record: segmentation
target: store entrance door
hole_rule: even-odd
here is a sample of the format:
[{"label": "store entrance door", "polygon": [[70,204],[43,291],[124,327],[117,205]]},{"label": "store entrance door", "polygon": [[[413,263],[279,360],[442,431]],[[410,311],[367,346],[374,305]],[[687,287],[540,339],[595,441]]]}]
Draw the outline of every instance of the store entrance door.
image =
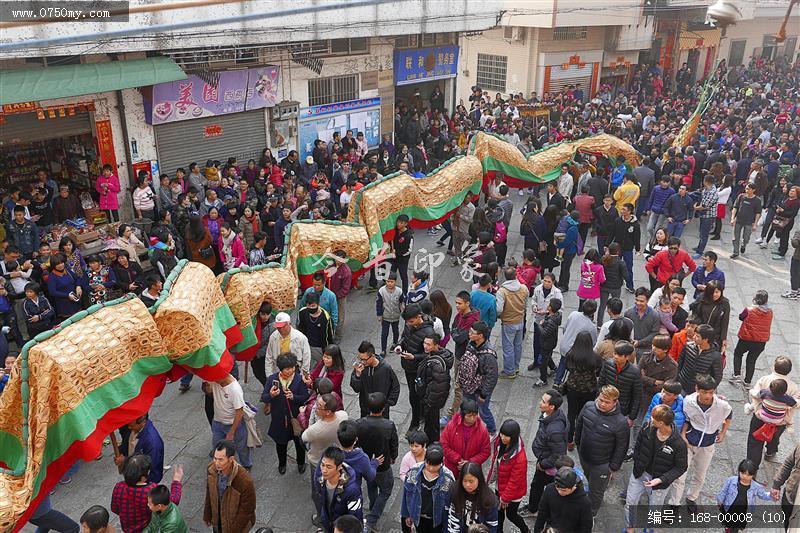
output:
[{"label": "store entrance door", "polygon": [[419,109],[426,108],[431,109],[431,104],[430,97],[435,87],[438,86],[443,96],[443,107],[451,113],[449,89],[451,84],[449,80],[436,80],[432,81],[405,85],[395,87],[395,101],[407,105],[410,109],[415,108]]}]

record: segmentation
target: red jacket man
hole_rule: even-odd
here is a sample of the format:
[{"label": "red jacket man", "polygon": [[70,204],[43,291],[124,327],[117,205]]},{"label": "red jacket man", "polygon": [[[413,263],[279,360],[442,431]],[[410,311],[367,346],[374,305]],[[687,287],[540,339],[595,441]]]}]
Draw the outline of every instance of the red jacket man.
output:
[{"label": "red jacket man", "polygon": [[456,476],[460,471],[460,467],[467,462],[475,462],[482,465],[490,456],[490,446],[489,435],[486,427],[478,415],[477,401],[469,399],[463,399],[461,406],[461,412],[455,414],[445,428],[441,435],[440,441],[444,451],[444,464]]},{"label": "red jacket man", "polygon": [[680,248],[680,240],[674,237],[670,237],[668,241],[668,248],[657,253],[645,263],[645,268],[649,274],[663,284],[674,274],[678,274],[681,278],[685,275],[683,266],[687,265],[689,269],[688,272],[694,272],[696,265],[695,261],[691,258],[687,252]]}]

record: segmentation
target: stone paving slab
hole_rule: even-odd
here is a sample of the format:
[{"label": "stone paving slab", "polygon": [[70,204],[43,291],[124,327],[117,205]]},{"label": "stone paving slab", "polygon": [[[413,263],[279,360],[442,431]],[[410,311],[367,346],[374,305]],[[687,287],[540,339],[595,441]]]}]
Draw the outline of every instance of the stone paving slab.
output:
[{"label": "stone paving slab", "polygon": [[[708,248],[720,254],[718,265],[727,275],[725,295],[731,300],[728,367],[731,363],[739,322],[737,316],[759,288],[767,288],[776,315],[771,340],[757,364],[756,376],[765,374],[777,355],[789,355],[800,365],[800,302],[783,300],[779,295],[788,288],[789,260],[773,261],[767,250],[761,250],[751,242],[745,255],[734,261],[728,258],[731,251],[731,227],[725,224],[721,241],[710,241]],[[164,438],[166,449],[165,463],[182,463],[185,471],[184,493],[180,508],[192,531],[207,531],[202,521],[206,469],[211,436],[205,416],[199,382],[195,380],[190,391],[180,394],[176,384],[170,385],[154,403],[151,416]],[[309,475],[298,475],[291,458],[285,477],[277,474],[277,459],[272,441],[265,437],[263,446],[253,452],[257,497],[257,526],[269,525],[279,532],[312,532]],[[60,485],[52,498],[54,507],[77,519],[85,509],[94,504],[109,506],[113,485],[120,479],[111,459],[111,448],[106,447],[102,461],[83,464],[70,485]],[[735,472],[737,464],[744,456],[749,418],[743,414],[744,390],[723,381],[719,391],[734,404],[734,420],[727,438],[718,448],[706,480],[700,503],[710,504],[723,481]],[[542,390],[532,390],[532,384],[539,374],[524,371],[517,380],[500,380],[492,399],[492,409],[499,424],[511,416],[520,422],[528,451],[530,479],[535,469],[529,446],[537,427],[536,407]],[[361,290],[353,293],[349,301],[348,327],[341,345],[348,368],[355,357],[355,349],[363,338],[379,345],[380,333],[374,313],[374,295]],[[620,531],[623,526],[623,506],[617,495],[627,484],[632,465],[626,462],[622,472],[613,479],[606,494],[604,507],[596,520],[594,530],[600,532]],[[410,421],[404,374],[397,359],[389,356],[401,382],[401,396],[397,406],[392,408],[392,418],[398,426],[401,441],[399,460],[408,448],[403,437]],[[468,287],[446,260],[434,273],[433,288],[445,291],[451,303],[457,292]],[[381,532],[399,532],[400,482],[396,479],[394,491],[379,526]],[[516,208],[509,233],[509,257],[521,257],[522,240],[518,233],[520,216]],[[344,381],[345,407],[352,416],[358,413],[357,396],[349,389],[349,369]],[[444,252],[423,229],[415,233],[415,247]],[[788,432],[783,436],[777,460],[781,462],[797,443],[797,435]],[[252,376],[244,387],[247,399],[255,404],[260,396],[259,383]],[[642,257],[635,256],[635,285],[648,285]],[[697,244],[696,224],[692,223],[684,236],[684,248],[689,249]],[[565,315],[577,308],[577,298],[573,290],[565,295]],[[757,479],[770,479],[778,463],[765,462]],[[522,365],[523,370],[532,358],[532,337],[527,335]],[[622,298],[626,308],[633,304],[633,296],[623,291]],[[267,417],[259,414],[258,424],[266,436]],[[579,261],[572,265],[572,278],[578,277]],[[498,327],[493,338],[496,348],[500,348]],[[515,194],[512,198],[519,209],[523,200]],[[509,522],[505,531],[518,531]],[[730,377],[731,369],[726,367],[725,377]],[[798,372],[796,368],[792,374],[797,380]],[[691,297],[689,281],[685,285]],[[29,525],[22,531],[34,531]]]}]

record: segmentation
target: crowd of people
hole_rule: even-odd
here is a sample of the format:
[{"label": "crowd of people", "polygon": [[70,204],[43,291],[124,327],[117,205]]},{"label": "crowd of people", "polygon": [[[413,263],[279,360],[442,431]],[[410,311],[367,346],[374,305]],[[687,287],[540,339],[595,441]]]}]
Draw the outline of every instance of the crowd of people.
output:
[{"label": "crowd of people", "polygon": [[[260,350],[248,364],[263,387],[261,399],[282,475],[286,475],[291,442],[298,472],[310,476],[312,521],[324,532],[377,531],[391,493],[401,491],[400,527],[422,533],[502,531],[507,519],[520,530],[590,532],[611,478],[632,462],[624,498],[628,531],[643,527],[637,516],[642,505],[696,508],[716,449],[733,424],[748,429],[746,452],[737,472],[719,488],[715,504],[730,512],[750,509],[758,498],[779,501],[789,520],[800,480],[800,447],[787,457],[774,479],[757,478],[762,460],[772,460],[800,399],[789,356],[776,357],[771,373],[756,377],[756,362],[769,341],[774,316],[764,289],[740,312],[731,370],[725,378],[731,305],[725,295],[726,277],[707,241],[722,239],[722,226],[732,226],[731,259],[746,256],[752,232],[763,249],[776,237],[773,259],[783,259],[792,245],[790,299],[800,298],[800,230],[792,231],[800,203],[800,65],[752,60],[748,66],[717,69],[712,76],[720,88],[689,146],[679,150],[670,145],[696,105],[701,86],[683,66],[673,86],[659,66],[639,65],[626,87],[586,95],[578,85],[558,94],[495,96],[478,89],[450,115],[437,94],[396,107],[396,145],[388,135],[371,151],[360,133],[316,140],[313,153],[301,162],[295,150],[279,163],[267,148],[259,161],[191,164],[153,186],[145,172],[138,177],[133,203],[137,218],[154,221],[150,234],[137,236],[127,223],[103,255],[83,258],[74,239],[51,240],[48,225],[65,216],[71,192],[41,172],[36,182],[11,191],[7,200],[0,300],[6,337],[17,345],[84,307],[133,291],[152,304],[177,259],[185,257],[220,272],[246,264],[257,265],[281,258],[286,227],[292,220],[344,218],[354,191],[397,170],[419,177],[464,150],[475,131],[494,132],[526,153],[563,141],[607,131],[628,141],[645,156],[641,164],[584,154],[564,166],[558,179],[531,189],[520,213],[501,174],[493,175],[477,198],[468,198],[430,234],[471,277],[471,286],[450,295],[430,287],[428,272],[408,270],[415,247],[408,217],[400,214],[389,244],[391,270],[381,281],[372,269],[362,290],[373,292],[381,345],[361,341],[350,376],[339,344],[347,327],[347,296],[361,287],[340,250],[302,295],[295,318],[264,303],[255,320]],[[208,467],[203,521],[219,533],[247,532],[256,523],[252,449],[260,443],[254,408],[246,401],[236,364],[230,376],[202,385],[214,457]],[[111,506],[125,532],[188,531],[180,511],[182,468],[173,464],[171,488],[163,485],[163,440],[147,415],[120,429],[123,442],[114,458],[124,479],[113,490]],[[538,373],[538,422],[530,448],[523,442],[520,421],[495,419],[491,398],[499,381],[519,377],[525,339],[533,344],[534,359],[526,370]],[[411,451],[399,458],[399,433],[389,411],[400,401],[402,385],[390,361],[397,358],[405,378],[411,421],[405,436]],[[51,507],[47,498],[30,521],[44,530],[78,531],[79,525]],[[716,390],[723,378],[749,391],[749,425]],[[110,217],[118,217],[118,181],[108,167],[95,191]],[[552,127],[534,130],[516,107],[524,102],[549,105]],[[109,532],[109,512],[95,505],[80,518],[84,532]],[[633,255],[645,254],[649,285],[636,287]],[[523,241],[521,259],[507,256],[513,218]],[[344,386],[357,395],[359,414],[343,409]],[[690,248],[683,230],[697,220],[699,238]],[[567,312],[563,294],[575,290],[579,308]],[[6,348],[4,386],[16,356]],[[624,310],[622,289],[634,295],[634,306]],[[181,392],[191,388],[191,374],[179,383]],[[746,523],[730,522],[730,531],[744,530]],[[528,457],[536,459],[529,485]],[[400,460],[399,487],[392,466]],[[491,339],[498,333],[498,354]]]}]

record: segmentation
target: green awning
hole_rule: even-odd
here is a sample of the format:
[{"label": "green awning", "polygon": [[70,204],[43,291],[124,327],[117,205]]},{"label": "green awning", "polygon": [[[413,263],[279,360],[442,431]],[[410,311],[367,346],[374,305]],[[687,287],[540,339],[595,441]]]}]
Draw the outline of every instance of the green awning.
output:
[{"label": "green awning", "polygon": [[8,104],[68,97],[111,91],[128,88],[146,86],[184,79],[188,77],[172,59],[165,57],[154,57],[145,59],[49,67],[0,71],[0,104]]}]

